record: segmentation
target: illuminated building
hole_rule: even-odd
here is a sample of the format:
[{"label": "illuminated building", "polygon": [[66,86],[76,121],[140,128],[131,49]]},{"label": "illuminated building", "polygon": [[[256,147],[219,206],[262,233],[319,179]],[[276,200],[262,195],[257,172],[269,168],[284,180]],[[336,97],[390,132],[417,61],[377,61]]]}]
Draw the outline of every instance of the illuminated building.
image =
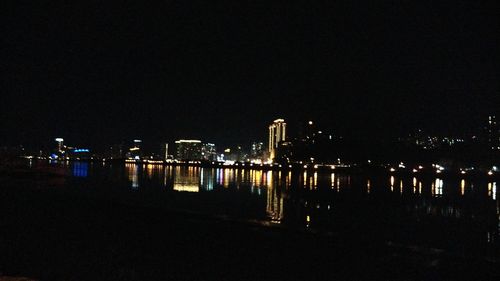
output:
[{"label": "illuminated building", "polygon": [[217,160],[217,156],[215,144],[209,143],[204,143],[202,146],[202,159],[205,160],[211,161],[215,161]]},{"label": "illuminated building", "polygon": [[497,122],[496,117],[495,115],[490,115],[489,117],[488,115],[487,135],[487,139],[489,147],[493,150],[500,150],[500,139],[499,130]]},{"label": "illuminated building", "polygon": [[141,159],[142,153],[141,155],[141,150],[142,140],[136,139],[134,140],[133,141],[133,145],[130,149],[129,147],[129,152],[127,153],[127,157],[130,159],[134,159],[138,160]]},{"label": "illuminated building", "polygon": [[168,143],[166,143],[165,146],[164,156],[164,160],[167,160],[168,158]]},{"label": "illuminated building", "polygon": [[202,160],[203,145],[201,141],[199,140],[177,140],[176,142],[175,140],[176,148],[176,159],[179,160],[185,161],[196,160],[194,161]]},{"label": "illuminated building", "polygon": [[109,155],[111,159],[123,159],[125,155],[124,149],[124,145],[122,144],[115,144],[110,147]]},{"label": "illuminated building", "polygon": [[265,152],[264,149],[264,144],[261,142],[253,142],[251,148],[251,150],[250,155],[251,159],[258,159],[262,160],[264,157]]},{"label": "illuminated building", "polygon": [[61,152],[64,150],[64,143],[63,145],[64,139],[62,138],[56,138],[55,140],[57,143],[57,149],[60,153]]},{"label": "illuminated building", "polygon": [[228,148],[224,150],[224,156],[225,160],[227,160],[241,162],[247,161],[247,158],[248,154],[246,153],[245,152],[242,147],[238,145],[239,146],[237,146],[233,148]]},{"label": "illuminated building", "polygon": [[270,155],[270,159],[272,160],[274,159],[276,155],[276,151],[279,145],[279,143],[286,140],[286,124],[284,119],[276,119],[269,127],[269,141],[268,150]]},{"label": "illuminated building", "polygon": [[74,160],[88,160],[92,158],[92,156],[89,149],[85,148],[74,148],[72,149],[67,151],[67,155],[66,156]]}]

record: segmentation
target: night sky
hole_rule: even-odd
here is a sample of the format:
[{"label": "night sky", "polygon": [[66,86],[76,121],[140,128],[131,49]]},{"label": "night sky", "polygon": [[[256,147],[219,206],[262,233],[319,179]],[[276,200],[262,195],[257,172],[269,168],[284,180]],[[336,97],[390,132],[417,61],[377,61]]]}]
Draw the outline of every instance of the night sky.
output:
[{"label": "night sky", "polygon": [[16,1],[1,8],[4,20],[1,36],[2,104],[0,131],[0,144],[9,145],[22,143],[28,145],[52,143],[55,136],[65,137],[67,143],[97,147],[137,138],[153,144],[183,138],[195,138],[226,145],[266,140],[268,123],[281,116],[292,125],[301,120],[314,119],[335,133],[366,138],[403,134],[418,127],[434,132],[453,133],[469,132],[481,124],[490,112],[500,109],[499,88],[500,66],[500,8],[496,1],[389,1],[165,1],[153,4],[145,1],[83,1],[79,5],[72,1],[25,1]]}]

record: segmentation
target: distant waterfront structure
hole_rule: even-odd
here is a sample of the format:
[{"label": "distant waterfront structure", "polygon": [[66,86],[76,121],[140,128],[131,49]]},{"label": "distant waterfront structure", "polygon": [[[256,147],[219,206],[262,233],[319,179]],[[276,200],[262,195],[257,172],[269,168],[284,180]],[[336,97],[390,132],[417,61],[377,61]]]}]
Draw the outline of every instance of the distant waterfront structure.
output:
[{"label": "distant waterfront structure", "polygon": [[276,156],[276,151],[278,147],[280,142],[282,142],[286,140],[286,123],[284,119],[277,119],[273,121],[273,122],[269,127],[269,139],[268,150],[270,155],[270,159],[273,160]]},{"label": "distant waterfront structure", "polygon": [[199,140],[177,140],[176,142],[175,140],[176,148],[176,153],[175,158],[178,160],[187,161],[191,161],[193,160],[197,161],[202,159],[203,146],[201,141]]}]

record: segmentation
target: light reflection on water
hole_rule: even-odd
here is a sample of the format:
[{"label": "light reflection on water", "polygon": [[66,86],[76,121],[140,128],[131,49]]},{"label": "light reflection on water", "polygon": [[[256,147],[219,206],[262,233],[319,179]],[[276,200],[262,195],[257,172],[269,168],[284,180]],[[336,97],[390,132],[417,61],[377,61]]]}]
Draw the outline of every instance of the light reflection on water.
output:
[{"label": "light reflection on water", "polygon": [[72,175],[75,177],[86,177],[88,176],[89,164],[88,162],[76,162],[73,164],[72,171]]},{"label": "light reflection on water", "polygon": [[[395,225],[409,224],[411,229],[419,229],[420,222],[426,222],[432,227],[442,227],[449,231],[448,235],[455,235],[452,227],[458,223],[462,224],[459,228],[464,240],[477,239],[489,243],[498,243],[500,228],[500,204],[497,198],[497,182],[475,181],[468,179],[429,178],[394,176],[396,175],[371,177],[338,173],[324,173],[312,171],[275,171],[247,170],[227,168],[177,167],[147,164],[101,165],[90,166],[86,163],[74,162],[71,167],[73,176],[92,178],[99,174],[113,175],[117,182],[124,178],[131,190],[140,191],[155,185],[166,191],[185,192],[194,192],[200,196],[204,194],[224,198],[222,205],[232,200],[240,202],[233,207],[224,209],[228,216],[235,214],[262,219],[261,214],[274,223],[331,229],[339,229],[359,224],[369,226],[375,218],[387,216],[389,221]],[[94,173],[92,169],[101,169],[100,173]],[[442,240],[446,241],[447,237],[443,234]],[[261,208],[262,214],[255,210]],[[116,176],[120,172],[123,176]]]}]

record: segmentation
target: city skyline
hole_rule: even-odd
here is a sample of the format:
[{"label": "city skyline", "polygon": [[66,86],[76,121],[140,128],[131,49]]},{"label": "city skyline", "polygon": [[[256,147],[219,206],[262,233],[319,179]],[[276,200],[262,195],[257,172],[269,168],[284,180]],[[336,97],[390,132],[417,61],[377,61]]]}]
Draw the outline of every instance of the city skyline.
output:
[{"label": "city skyline", "polygon": [[500,57],[500,2],[487,0],[283,1],[244,0],[90,1],[8,1],[2,7],[0,148],[0,280],[400,280],[498,280],[500,275]]}]

